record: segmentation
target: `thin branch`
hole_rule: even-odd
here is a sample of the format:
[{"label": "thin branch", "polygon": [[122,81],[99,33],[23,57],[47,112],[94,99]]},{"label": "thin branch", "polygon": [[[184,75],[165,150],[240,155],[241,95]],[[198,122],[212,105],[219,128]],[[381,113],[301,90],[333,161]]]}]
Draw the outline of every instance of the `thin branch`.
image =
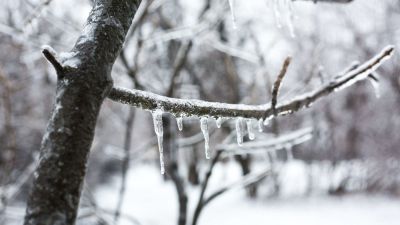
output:
[{"label": "thin branch", "polygon": [[126,127],[124,141],[124,157],[122,163],[122,179],[120,189],[118,195],[118,199],[116,208],[114,214],[114,223],[117,224],[119,220],[126,190],[128,170],[129,168],[131,143],[132,139],[132,133],[134,122],[135,114],[135,110],[134,108],[130,108],[128,116],[126,123]]},{"label": "thin branch", "polygon": [[52,1],[53,0],[45,0],[37,6],[35,8],[31,14],[26,20],[24,23],[24,27],[25,29],[28,25],[32,24],[33,21],[39,18],[42,13],[46,7],[48,7]]},{"label": "thin branch", "polygon": [[200,100],[170,98],[147,92],[136,90],[129,90],[124,88],[114,87],[108,96],[111,100],[147,110],[152,110],[161,109],[176,116],[193,116],[225,117],[233,117],[254,118],[258,119],[275,115],[284,115],[295,112],[305,107],[308,107],[319,99],[332,93],[348,87],[359,81],[366,79],[370,73],[374,72],[379,66],[393,55],[394,50],[394,46],[388,46],[373,58],[357,68],[338,78],[334,79],[320,88],[316,90],[297,97],[287,102],[278,104],[273,111],[270,104],[256,105],[232,104],[202,101]]},{"label": "thin branch", "polygon": [[196,207],[194,213],[192,221],[192,225],[196,225],[199,217],[202,210],[205,205],[204,202],[204,198],[205,192],[207,188],[209,180],[212,174],[214,168],[217,162],[219,161],[222,151],[216,151],[216,153],[213,158],[205,175],[204,181],[203,182],[201,186],[201,189],[199,199]]},{"label": "thin branch", "polygon": [[[183,138],[180,138],[178,141],[179,148],[183,148],[185,147],[192,146],[201,142],[203,142],[204,138],[204,136],[202,132],[200,132],[192,136]],[[208,123],[209,133],[211,136],[216,130],[216,128],[210,123],[209,125]]]},{"label": "thin branch", "polygon": [[58,75],[62,74],[63,70],[63,66],[61,64],[58,60],[57,58],[57,54],[54,49],[49,46],[45,46],[41,47],[43,48],[42,52],[45,58],[52,64],[56,71]]},{"label": "thin branch", "polygon": [[181,43],[181,45],[178,51],[174,62],[173,69],[171,77],[171,83],[166,93],[166,96],[171,97],[173,96],[174,86],[176,78],[177,78],[182,70],[184,65],[186,62],[190,51],[192,46],[192,40],[190,40],[183,43]]},{"label": "thin branch", "polygon": [[303,143],[311,139],[313,131],[311,127],[305,128],[286,134],[281,135],[271,140],[270,139],[259,141],[255,141],[243,143],[241,147],[236,144],[222,144],[217,146],[216,149],[225,151],[223,152],[229,155],[232,154],[251,154],[261,152],[263,153],[273,151],[279,150],[287,147],[288,146],[292,147]]},{"label": "thin branch", "polygon": [[213,40],[213,41],[205,39],[204,43],[210,46],[219,51],[231,56],[244,60],[251,63],[256,64],[259,60],[258,56],[254,55],[253,53],[244,51],[240,49],[230,46],[224,43]]},{"label": "thin branch", "polygon": [[275,82],[274,83],[272,93],[271,108],[273,112],[274,116],[277,116],[276,108],[278,95],[280,87],[284,77],[286,74],[291,61],[291,57],[287,57],[284,62],[280,72]]},{"label": "thin branch", "polygon": [[233,190],[237,188],[246,187],[259,182],[269,175],[271,174],[271,170],[272,169],[269,168],[265,169],[261,172],[257,173],[251,173],[246,175],[242,177],[242,179],[235,182],[227,185],[223,187],[216,191],[208,197],[203,201],[203,207],[220,195],[225,193],[225,192]]}]

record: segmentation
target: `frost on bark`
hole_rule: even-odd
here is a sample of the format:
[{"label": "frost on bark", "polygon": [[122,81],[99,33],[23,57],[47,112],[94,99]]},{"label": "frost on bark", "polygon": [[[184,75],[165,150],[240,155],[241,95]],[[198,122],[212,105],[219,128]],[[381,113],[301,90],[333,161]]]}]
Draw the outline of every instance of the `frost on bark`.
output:
[{"label": "frost on bark", "polygon": [[40,160],[35,175],[33,186],[29,197],[24,225],[38,225],[75,224],[81,191],[86,171],[87,160],[94,134],[97,117],[103,101],[112,87],[111,69],[122,47],[125,37],[141,0],[96,0],[83,32],[70,52],[57,55],[51,48],[45,47],[42,52],[56,70],[58,77],[55,103],[53,109],[41,147]]}]

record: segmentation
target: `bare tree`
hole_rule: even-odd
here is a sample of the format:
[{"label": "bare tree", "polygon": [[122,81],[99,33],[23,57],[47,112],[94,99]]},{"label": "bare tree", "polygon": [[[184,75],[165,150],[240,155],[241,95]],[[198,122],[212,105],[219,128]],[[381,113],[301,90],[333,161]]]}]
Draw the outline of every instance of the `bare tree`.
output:
[{"label": "bare tree", "polygon": [[[114,63],[121,51],[124,40],[134,16],[140,4],[141,0],[97,0],[94,4],[83,32],[70,52],[58,55],[51,47],[45,47],[42,52],[46,58],[54,67],[58,75],[56,97],[51,117],[42,144],[39,164],[35,173],[35,179],[28,203],[25,221],[25,225],[48,224],[74,224],[86,170],[87,161],[94,134],[98,113],[105,98],[150,111],[159,111],[169,113],[177,117],[190,116],[220,118],[218,117],[255,119],[263,121],[276,117],[290,114],[310,106],[319,99],[350,86],[355,83],[365,79],[393,54],[394,47],[390,46],[365,63],[331,80],[315,90],[285,102],[278,102],[279,88],[289,64],[289,59],[285,62],[273,88],[271,103],[260,105],[229,104],[194,100],[186,100],[163,96],[140,90],[130,90],[113,86],[111,71]],[[177,64],[176,68],[181,68],[185,62]],[[163,124],[157,124],[157,129],[162,129]],[[170,169],[176,172],[173,163]],[[218,152],[215,160],[217,161],[220,153]],[[337,0],[334,2],[351,2]],[[158,130],[158,136],[163,134]],[[131,143],[126,143],[128,149]],[[181,201],[186,201],[184,195]],[[181,205],[186,208],[186,202]],[[168,94],[173,91],[170,87]],[[156,121],[162,123],[162,119]],[[205,180],[204,189],[207,185]],[[223,188],[222,193],[227,190]],[[215,165],[214,160],[211,165]]]}]

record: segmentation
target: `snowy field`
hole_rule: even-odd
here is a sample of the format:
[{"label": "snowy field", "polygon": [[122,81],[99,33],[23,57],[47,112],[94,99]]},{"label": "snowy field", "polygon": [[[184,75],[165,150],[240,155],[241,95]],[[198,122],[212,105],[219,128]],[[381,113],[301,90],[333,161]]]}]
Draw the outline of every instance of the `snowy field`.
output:
[{"label": "snowy field", "polygon": [[[275,199],[263,197],[253,200],[246,198],[244,191],[238,189],[227,193],[214,200],[210,205],[203,210],[199,220],[200,225],[221,224],[238,225],[249,224],[256,225],[260,224],[287,225],[336,225],[340,224],[363,225],[398,225],[400,220],[400,200],[389,197],[357,195],[341,197],[328,197],[324,196],[302,197],[294,195]],[[131,169],[128,176],[127,191],[122,212],[137,219],[142,225],[154,225],[158,224],[169,225],[177,224],[177,200],[173,183],[163,181],[157,169],[151,165],[139,165]],[[115,179],[108,186],[104,186],[96,191],[96,197],[101,207],[111,210],[115,208],[117,195],[119,188],[120,180]],[[221,166],[216,171],[229,171],[229,173],[216,173],[211,181],[211,189],[215,188],[220,184],[226,184],[235,179],[239,174],[239,170],[233,163],[226,166]],[[189,217],[191,217],[194,207],[197,202],[199,188],[192,188],[188,190],[190,210]],[[131,222],[121,221],[121,224],[132,224]],[[292,182],[292,186],[297,184]]]}]

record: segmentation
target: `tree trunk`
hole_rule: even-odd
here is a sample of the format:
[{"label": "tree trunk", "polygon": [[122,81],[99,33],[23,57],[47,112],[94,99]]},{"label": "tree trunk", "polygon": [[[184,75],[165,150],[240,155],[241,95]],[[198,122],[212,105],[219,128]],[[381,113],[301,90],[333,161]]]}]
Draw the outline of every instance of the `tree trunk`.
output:
[{"label": "tree trunk", "polygon": [[81,191],[86,171],[87,160],[94,135],[95,127],[100,107],[112,86],[111,69],[122,47],[125,36],[129,28],[135,13],[141,1],[137,0],[96,0],[83,32],[70,52],[57,57],[51,49],[45,48],[43,53],[56,69],[58,77],[55,104],[42,143],[39,164],[35,172],[35,178],[28,202],[24,225],[47,225],[64,224],[71,225],[75,224]]}]

